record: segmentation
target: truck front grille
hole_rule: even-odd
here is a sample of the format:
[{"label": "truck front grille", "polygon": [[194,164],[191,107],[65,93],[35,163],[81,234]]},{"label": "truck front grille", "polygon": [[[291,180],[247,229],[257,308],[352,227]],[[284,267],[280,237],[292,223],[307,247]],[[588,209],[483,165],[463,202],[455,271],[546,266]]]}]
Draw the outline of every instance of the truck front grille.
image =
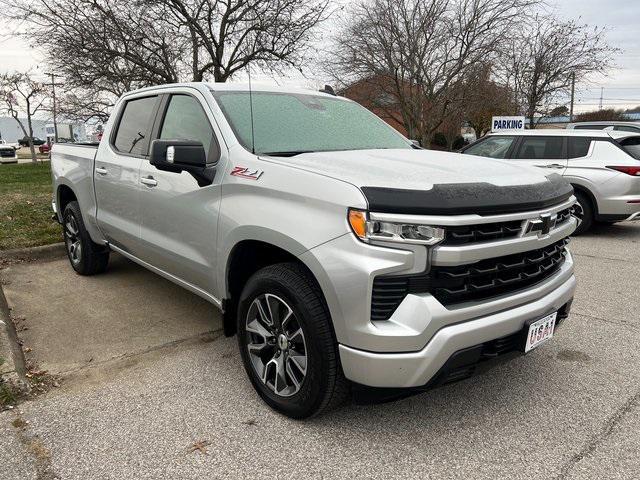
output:
[{"label": "truck front grille", "polygon": [[[493,241],[514,238],[520,235],[522,228],[522,220],[508,221],[471,225],[451,226],[443,227],[446,233],[446,237],[442,244],[448,246],[457,246],[486,241]],[[567,208],[557,213],[557,218],[552,228],[555,228],[560,226],[570,219],[571,213],[571,208]]]},{"label": "truck front grille", "polygon": [[446,227],[446,237],[443,243],[445,245],[461,245],[483,241],[504,239],[518,236],[522,227],[522,220],[476,225],[466,225],[462,226]]},{"label": "truck front grille", "polygon": [[408,294],[430,293],[445,306],[471,300],[486,300],[499,295],[510,293],[532,286],[546,279],[558,271],[566,259],[566,251],[565,247],[569,240],[564,239],[546,247],[516,254],[483,260],[475,263],[451,267],[433,267],[430,272],[424,274],[397,276],[379,276],[374,279],[372,294],[371,320],[387,320]]},{"label": "truck front grille", "polygon": [[0,149],[0,157],[11,158],[13,158],[15,155],[15,151],[12,149]]},{"label": "truck front grille", "polygon": [[565,260],[567,238],[543,248],[516,254],[484,260],[473,264],[450,267],[434,267],[430,273],[431,282],[430,286],[431,293],[444,305],[470,300],[484,299],[527,287],[545,279],[557,271]]}]

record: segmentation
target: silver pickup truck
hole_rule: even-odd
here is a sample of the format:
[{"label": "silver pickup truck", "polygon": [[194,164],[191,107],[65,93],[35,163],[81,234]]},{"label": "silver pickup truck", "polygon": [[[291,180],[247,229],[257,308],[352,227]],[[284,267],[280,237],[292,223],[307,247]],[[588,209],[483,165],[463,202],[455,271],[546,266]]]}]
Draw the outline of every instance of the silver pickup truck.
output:
[{"label": "silver pickup truck", "polygon": [[575,286],[572,257],[565,246],[577,223],[571,212],[575,200],[571,186],[557,175],[500,161],[420,149],[359,104],[324,92],[269,88],[248,89],[242,85],[195,83],[146,88],[124,95],[117,103],[99,145],[56,144],[52,151],[53,209],[63,228],[70,264],[81,276],[105,272],[110,252],[116,252],[212,302],[223,311],[225,334],[237,334],[243,364],[256,391],[271,407],[291,417],[304,418],[340,404],[352,391],[395,392],[422,390],[467,377],[494,358],[531,350],[549,340],[569,313]]}]

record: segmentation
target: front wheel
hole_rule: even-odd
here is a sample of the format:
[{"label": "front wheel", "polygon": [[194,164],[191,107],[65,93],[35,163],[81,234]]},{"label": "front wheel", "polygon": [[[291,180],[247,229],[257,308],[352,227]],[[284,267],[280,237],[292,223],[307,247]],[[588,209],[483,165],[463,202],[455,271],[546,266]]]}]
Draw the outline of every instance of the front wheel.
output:
[{"label": "front wheel", "polygon": [[238,342],[244,366],[254,388],[266,403],[277,411],[293,418],[307,418],[338,405],[348,396],[348,383],[344,377],[339,361],[339,355],[328,312],[320,290],[315,281],[303,267],[294,263],[284,263],[265,267],[254,274],[247,283],[241,295],[238,311]]},{"label": "front wheel", "polygon": [[68,203],[63,212],[63,233],[68,257],[71,265],[78,274],[83,275],[92,275],[104,272],[107,267],[109,257],[109,253],[108,249],[93,242],[85,227],[81,214],[79,205],[77,201],[73,201]]}]

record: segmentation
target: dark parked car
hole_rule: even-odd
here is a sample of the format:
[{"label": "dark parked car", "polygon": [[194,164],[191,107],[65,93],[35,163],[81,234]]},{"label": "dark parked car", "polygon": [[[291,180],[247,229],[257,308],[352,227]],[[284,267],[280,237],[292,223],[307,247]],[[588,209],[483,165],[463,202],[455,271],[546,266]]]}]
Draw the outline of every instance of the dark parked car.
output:
[{"label": "dark parked car", "polygon": [[[29,137],[26,136],[18,140],[18,144],[23,147],[28,147],[29,145]],[[43,140],[37,137],[33,137],[33,145],[38,146],[45,144],[45,140]]]}]

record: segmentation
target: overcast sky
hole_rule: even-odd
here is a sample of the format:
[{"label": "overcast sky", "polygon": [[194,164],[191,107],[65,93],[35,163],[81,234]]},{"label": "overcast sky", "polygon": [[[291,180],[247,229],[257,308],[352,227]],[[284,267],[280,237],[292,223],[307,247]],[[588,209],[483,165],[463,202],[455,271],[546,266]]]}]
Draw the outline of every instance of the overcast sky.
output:
[{"label": "overcast sky", "polygon": [[[640,0],[550,0],[549,2],[558,16],[568,19],[579,19],[583,23],[607,28],[607,38],[610,44],[621,49],[622,53],[615,59],[616,68],[606,77],[594,78],[591,85],[579,85],[576,112],[597,109],[603,87],[603,105],[618,108],[624,108],[640,105],[640,38],[638,26],[640,22]],[[0,42],[0,71],[17,70],[23,71],[31,69],[41,72],[45,55],[39,50],[30,48],[20,40],[10,37],[1,37]],[[281,78],[274,81],[281,84],[301,84],[315,87],[321,83],[322,79],[294,77],[288,78]],[[265,78],[255,79],[261,82],[273,83]]]}]

